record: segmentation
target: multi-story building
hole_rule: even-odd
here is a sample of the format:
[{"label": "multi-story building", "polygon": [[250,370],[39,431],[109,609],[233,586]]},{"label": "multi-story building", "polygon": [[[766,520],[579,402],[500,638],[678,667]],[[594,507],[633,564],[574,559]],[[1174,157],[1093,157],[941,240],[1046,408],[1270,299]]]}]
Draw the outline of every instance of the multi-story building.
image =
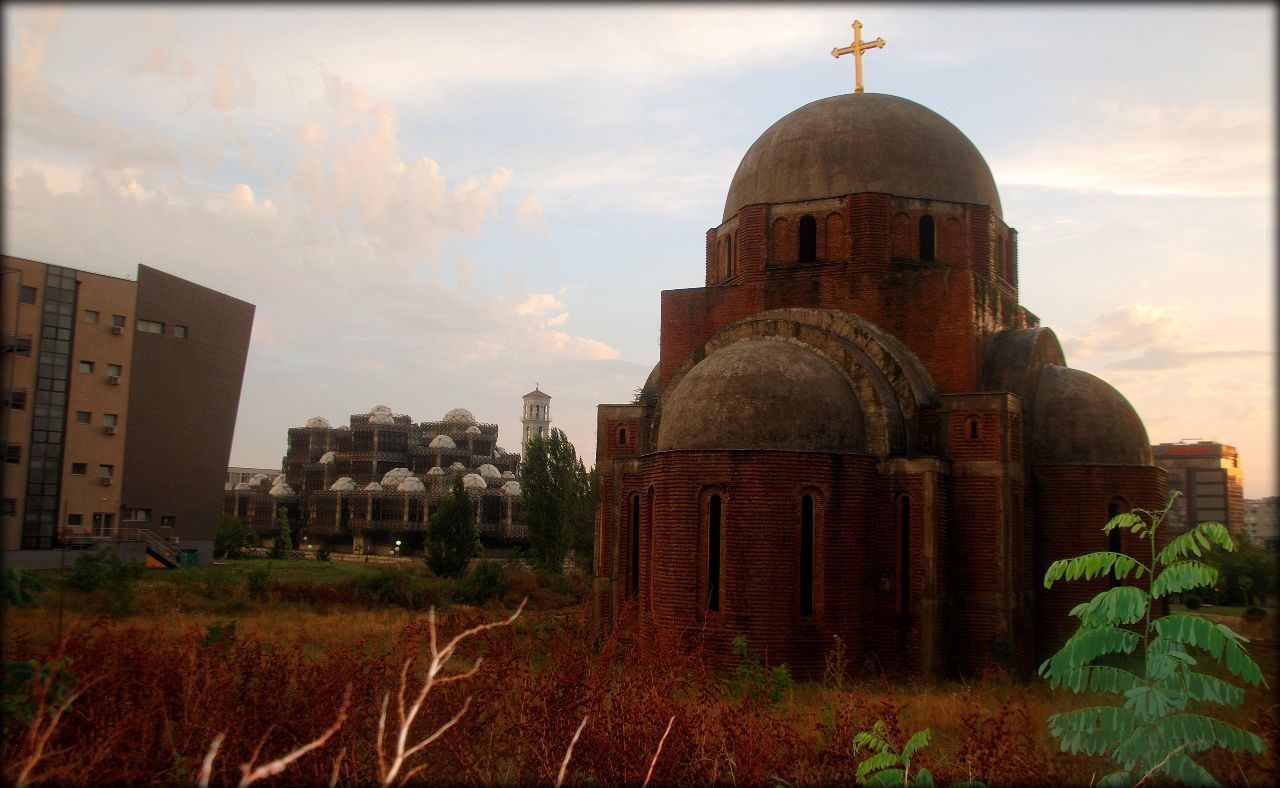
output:
[{"label": "multi-story building", "polygon": [[1252,544],[1263,548],[1270,552],[1280,552],[1280,497],[1272,497],[1258,499],[1245,499],[1244,504],[1244,531],[1248,536]]},{"label": "multi-story building", "polygon": [[[281,464],[285,472],[267,471],[235,483],[224,495],[224,511],[249,523],[260,537],[272,541],[279,534],[277,511],[284,508],[296,546],[326,544],[340,551],[404,554],[421,550],[427,525],[442,496],[450,491],[452,476],[460,474],[474,507],[481,538],[490,543],[522,542],[527,536],[517,478],[520,456],[497,445],[498,425],[478,422],[470,411],[459,407],[448,412],[438,421],[418,422],[378,405],[365,414],[350,415],[349,424],[334,428],[319,415],[288,431],[288,448]],[[549,424],[545,394],[540,394],[537,418],[544,431]],[[528,417],[530,395],[525,396],[525,412]]]},{"label": "multi-story building", "polygon": [[1162,443],[1151,446],[1154,462],[1166,470],[1168,493],[1180,492],[1165,521],[1171,536],[1184,532],[1189,525],[1209,521],[1224,523],[1233,534],[1241,533],[1244,519],[1243,476],[1236,447],[1210,440],[1186,440],[1174,443]]},{"label": "multi-story building", "polygon": [[255,306],[141,264],[134,281],[8,256],[3,257],[3,352],[0,356],[5,458],[0,526],[0,545],[7,563],[33,565],[53,563],[52,550],[83,539],[144,539],[160,534],[209,561],[220,507],[215,477],[227,468]]}]

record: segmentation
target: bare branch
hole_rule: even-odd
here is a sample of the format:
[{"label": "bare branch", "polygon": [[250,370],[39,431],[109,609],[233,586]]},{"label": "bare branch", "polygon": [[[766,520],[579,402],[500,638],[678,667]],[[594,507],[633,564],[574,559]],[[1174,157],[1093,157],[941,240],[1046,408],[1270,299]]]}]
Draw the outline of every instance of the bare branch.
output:
[{"label": "bare branch", "polygon": [[675,714],[670,719],[654,755],[643,783],[642,788],[648,785],[652,776],[654,768],[666,739],[671,729],[675,719]]},{"label": "bare branch", "polygon": [[345,754],[346,747],[340,749],[339,753],[335,760],[329,784],[329,788],[336,788],[338,782],[340,771],[340,767]]},{"label": "bare branch", "polygon": [[316,739],[275,760],[268,763],[245,775],[239,784],[239,788],[244,788],[258,780],[278,774],[303,755],[325,744],[342,726],[346,721],[352,693],[352,685],[348,684],[345,689],[342,703],[332,726]]},{"label": "bare branch", "polygon": [[199,782],[198,783],[199,788],[207,788],[211,774],[212,765],[215,758],[225,737],[226,733],[222,732],[215,736],[211,743],[208,751],[203,759]]},{"label": "bare branch", "polygon": [[584,716],[569,744],[562,762],[557,779],[555,783],[555,788],[559,788],[563,783],[572,754],[573,749],[590,716]]}]

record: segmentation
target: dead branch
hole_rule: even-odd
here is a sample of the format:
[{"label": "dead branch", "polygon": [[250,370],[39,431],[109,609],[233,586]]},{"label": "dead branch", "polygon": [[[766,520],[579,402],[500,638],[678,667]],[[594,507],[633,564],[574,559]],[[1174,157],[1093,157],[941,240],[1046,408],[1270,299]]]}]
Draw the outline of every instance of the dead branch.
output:
[{"label": "dead branch", "polygon": [[671,729],[675,719],[675,714],[670,719],[654,755],[642,786],[644,788],[649,784],[653,771],[666,739]]},{"label": "dead branch", "polygon": [[572,754],[573,749],[588,720],[589,716],[584,716],[569,744],[562,762],[557,779],[555,783],[555,788],[559,788],[563,783]]}]

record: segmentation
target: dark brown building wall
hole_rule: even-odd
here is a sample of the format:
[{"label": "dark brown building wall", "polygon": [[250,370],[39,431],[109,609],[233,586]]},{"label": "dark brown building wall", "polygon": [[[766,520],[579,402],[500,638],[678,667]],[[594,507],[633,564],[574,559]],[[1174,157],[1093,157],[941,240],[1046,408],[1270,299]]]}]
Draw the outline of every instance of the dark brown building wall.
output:
[{"label": "dark brown building wall", "polygon": [[[151,527],[159,528],[165,516],[175,517],[175,532],[184,542],[206,540],[211,544],[222,505],[222,482],[229,460],[255,306],[146,266],[139,266],[136,317],[129,399],[129,416],[122,504],[126,518],[133,509],[150,509]],[[164,323],[164,334],[138,331],[138,320]],[[178,337],[174,327],[186,326],[187,336]]]}]

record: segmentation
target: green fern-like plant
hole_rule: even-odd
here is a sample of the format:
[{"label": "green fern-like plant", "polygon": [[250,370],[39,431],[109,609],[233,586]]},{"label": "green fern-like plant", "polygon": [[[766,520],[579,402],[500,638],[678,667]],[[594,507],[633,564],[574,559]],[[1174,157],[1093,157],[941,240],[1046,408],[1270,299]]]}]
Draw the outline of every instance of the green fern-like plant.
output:
[{"label": "green fern-like plant", "polygon": [[[1218,572],[1199,559],[1214,548],[1233,551],[1233,540],[1222,523],[1204,522],[1170,540],[1158,551],[1156,536],[1177,494],[1163,510],[1136,509],[1114,516],[1103,530],[1125,529],[1151,545],[1149,562],[1121,553],[1104,550],[1054,562],[1045,573],[1044,586],[1050,589],[1054,582],[1114,576],[1118,581],[1146,579],[1146,587],[1118,585],[1073,608],[1070,614],[1080,619],[1080,626],[1058,653],[1043,662],[1038,671],[1055,688],[1117,694],[1117,705],[1092,706],[1049,717],[1048,725],[1065,752],[1109,755],[1121,768],[1105,777],[1098,785],[1118,786],[1160,775],[1188,784],[1217,785],[1216,780],[1190,756],[1217,746],[1235,752],[1263,753],[1267,745],[1259,736],[1197,711],[1210,703],[1234,708],[1244,700],[1243,689],[1228,681],[1197,671],[1196,653],[1203,652],[1237,678],[1251,685],[1266,685],[1259,668],[1243,648],[1248,640],[1228,627],[1194,615],[1174,614],[1152,619],[1153,601],[1215,583]],[[1124,662],[1108,655],[1135,655],[1141,660],[1139,673],[1110,663]]]},{"label": "green fern-like plant", "polygon": [[889,738],[887,724],[882,720],[878,720],[870,731],[857,732],[854,737],[854,753],[870,750],[870,755],[860,762],[856,771],[857,782],[861,785],[885,788],[892,785],[930,787],[934,785],[932,774],[927,768],[920,768],[912,775],[910,762],[914,755],[929,744],[931,731],[927,728],[912,735],[899,751]]}]

